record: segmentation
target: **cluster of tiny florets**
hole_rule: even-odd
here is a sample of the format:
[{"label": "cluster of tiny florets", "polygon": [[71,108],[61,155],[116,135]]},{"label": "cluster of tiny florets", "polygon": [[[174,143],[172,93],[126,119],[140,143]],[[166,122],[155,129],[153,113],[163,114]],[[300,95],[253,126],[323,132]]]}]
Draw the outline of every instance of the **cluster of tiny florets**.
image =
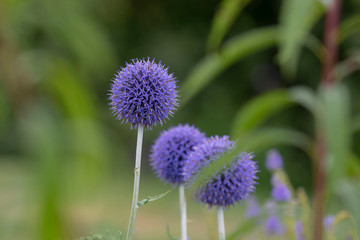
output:
[{"label": "cluster of tiny florets", "polygon": [[184,166],[188,159],[188,156],[193,150],[196,145],[202,142],[206,139],[205,134],[198,129],[193,126],[185,125],[179,125],[161,133],[161,134],[152,147],[150,157],[150,162],[153,169],[160,178],[175,185],[181,184],[185,184],[184,169],[183,171]]},{"label": "cluster of tiny florets", "polygon": [[188,156],[189,161],[185,164],[184,169],[184,174],[186,181],[190,181],[196,177],[197,173],[199,173],[200,169],[205,166],[209,164],[211,161],[215,160],[225,152],[230,150],[233,146],[234,142],[229,140],[229,136],[218,137],[220,136],[214,136],[207,139],[201,144],[195,146],[194,151],[190,153],[189,158]]},{"label": "cluster of tiny florets", "polygon": [[[257,166],[256,162],[252,161],[253,155],[249,153],[244,152],[236,158],[229,168],[225,168],[217,173],[203,184],[196,193],[196,198],[201,202],[208,205],[210,208],[215,206],[222,207],[228,207],[244,200],[248,197],[250,193],[254,191],[256,182],[255,182],[257,170]],[[234,143],[229,140],[228,136],[220,137],[216,136],[209,139],[198,145],[193,152],[189,155],[189,159],[184,169],[187,178],[192,178],[199,170],[218,158],[233,147]]]},{"label": "cluster of tiny florets", "polygon": [[136,127],[142,125],[146,127],[150,127],[158,124],[158,123],[162,124],[165,119],[171,116],[177,105],[177,88],[175,79],[172,73],[168,74],[168,68],[161,64],[161,62],[157,63],[153,60],[146,59],[136,60],[126,64],[126,66],[116,73],[111,86],[110,97],[112,109],[117,118],[122,120],[127,123],[131,123],[132,127]]}]

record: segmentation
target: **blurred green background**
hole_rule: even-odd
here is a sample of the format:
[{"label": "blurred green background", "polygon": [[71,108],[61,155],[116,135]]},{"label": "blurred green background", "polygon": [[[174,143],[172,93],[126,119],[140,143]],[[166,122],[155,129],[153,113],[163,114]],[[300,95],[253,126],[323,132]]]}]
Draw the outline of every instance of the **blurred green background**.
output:
[{"label": "blurred green background", "polygon": [[[73,239],[94,232],[103,232],[107,227],[113,232],[126,230],[130,212],[136,137],[136,131],[116,120],[108,106],[108,95],[109,85],[115,71],[133,58],[153,57],[167,65],[177,78],[180,89],[180,108],[166,124],[145,132],[140,199],[163,192],[172,187],[160,182],[151,171],[148,161],[149,148],[161,130],[180,123],[194,124],[209,135],[230,135],[237,112],[249,101],[259,95],[278,88],[288,89],[296,85],[307,85],[315,91],[318,87],[321,71],[321,63],[310,48],[304,48],[299,56],[296,74],[287,74],[278,63],[278,51],[275,44],[234,61],[214,74],[212,81],[206,81],[197,88],[197,76],[191,75],[198,63],[207,56],[208,38],[214,16],[220,5],[219,0],[61,0],[0,0],[0,239]],[[139,209],[134,235],[139,239],[166,239],[166,225],[173,235],[179,235],[178,198],[177,192],[173,191],[167,197]],[[250,30],[279,24],[283,1],[270,1],[252,0],[238,16],[223,38],[230,39]],[[292,182],[296,187],[303,186],[310,195],[312,190],[312,161],[300,148],[279,146],[285,160],[285,168]],[[299,105],[282,111],[264,121],[264,126],[289,127],[314,137],[314,121],[310,113]],[[189,198],[189,231],[193,239],[208,239],[217,235],[206,227],[214,223],[213,214]],[[346,75],[344,82],[349,92],[351,115],[360,114],[360,75],[354,62],[355,70]],[[342,42],[339,54],[340,59],[347,59],[355,50],[360,49],[360,21],[355,21],[355,33]],[[266,147],[256,152],[256,158],[259,162],[261,173],[257,192],[259,196],[267,196],[270,188],[269,175],[263,169]],[[346,175],[358,180],[359,175],[360,133],[351,136],[351,148],[355,158]],[[342,19],[352,18],[359,20],[360,1],[350,0],[343,3]],[[242,207],[237,207],[227,215],[229,229],[243,221]],[[321,41],[323,29],[323,16],[311,28],[312,36]],[[345,207],[338,201],[334,209]],[[188,93],[193,87],[199,91]]]}]

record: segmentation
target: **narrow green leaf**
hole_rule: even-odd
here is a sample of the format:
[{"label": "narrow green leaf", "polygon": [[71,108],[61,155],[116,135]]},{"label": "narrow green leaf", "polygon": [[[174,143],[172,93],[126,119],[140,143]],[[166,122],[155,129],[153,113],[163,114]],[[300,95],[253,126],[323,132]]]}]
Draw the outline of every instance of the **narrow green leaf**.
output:
[{"label": "narrow green leaf", "polygon": [[353,181],[348,180],[346,181],[341,181],[337,190],[338,195],[344,203],[344,205],[352,215],[354,218],[353,224],[355,225],[354,230],[354,240],[358,238],[358,234],[356,229],[360,229],[360,207],[359,203],[360,195],[360,190],[359,181],[360,180],[356,179]]},{"label": "narrow green leaf", "polygon": [[248,219],[245,221],[243,221],[243,224],[236,229],[228,238],[227,236],[227,240],[234,240],[239,239],[240,236],[243,236],[255,229],[257,226],[257,222],[260,220],[257,218],[251,218],[253,219]]},{"label": "narrow green leaf", "polygon": [[275,45],[277,41],[278,32],[276,27],[267,27],[248,32],[240,35],[229,40],[219,52],[208,55],[192,70],[181,89],[183,94],[182,105],[186,103],[223,71],[239,60],[251,54]]},{"label": "narrow green leaf", "polygon": [[302,106],[310,112],[315,116],[317,113],[319,106],[319,101],[317,96],[313,90],[307,87],[293,87],[290,92],[292,100],[298,104]]},{"label": "narrow green leaf", "polygon": [[255,128],[258,126],[268,118],[273,115],[291,105],[294,103],[292,100],[288,90],[282,89],[268,92],[257,97],[252,100],[241,109],[237,114],[234,121],[232,133],[232,136],[236,136],[238,137]]},{"label": "narrow green leaf", "polygon": [[168,239],[169,240],[179,240],[171,235],[169,226],[167,224],[166,229],[166,231]]},{"label": "narrow green leaf", "polygon": [[335,187],[335,183],[339,181],[340,177],[344,175],[348,164],[346,161],[349,159],[350,145],[351,140],[350,135],[351,128],[350,111],[350,98],[347,89],[342,85],[337,85],[333,86],[329,86],[321,89],[320,93],[322,108],[320,112],[321,116],[320,123],[325,123],[324,126],[319,126],[324,128],[327,145],[327,167],[329,188],[330,192]]},{"label": "narrow green leaf", "polygon": [[311,0],[287,0],[283,2],[280,17],[280,38],[279,61],[282,68],[283,72],[291,76],[296,73],[296,67],[300,52],[301,49],[308,34],[313,26],[318,20],[324,12],[324,9],[322,5],[319,1]]},{"label": "narrow green leaf", "polygon": [[174,189],[171,189],[161,194],[156,195],[154,196],[150,196],[147,198],[137,202],[137,206],[140,207],[146,205],[147,203],[155,201],[165,196],[173,190]]},{"label": "narrow green leaf", "polygon": [[360,116],[357,116],[353,118],[352,125],[352,131],[355,132],[359,131],[360,129]]},{"label": "narrow green leaf", "polygon": [[352,50],[349,55],[349,57],[341,62],[338,63],[335,70],[335,79],[338,79],[339,81],[345,79],[347,76],[360,69],[360,50]]},{"label": "narrow green leaf", "polygon": [[340,25],[339,32],[339,43],[343,42],[345,40],[351,36],[355,34],[360,33],[360,15],[358,14],[356,15],[354,15],[343,21],[342,22]]},{"label": "narrow green leaf", "polygon": [[221,4],[214,17],[210,33],[208,38],[207,47],[208,51],[212,51],[218,48],[221,42],[235,20],[236,18],[247,4],[251,1],[249,0],[222,0]]}]

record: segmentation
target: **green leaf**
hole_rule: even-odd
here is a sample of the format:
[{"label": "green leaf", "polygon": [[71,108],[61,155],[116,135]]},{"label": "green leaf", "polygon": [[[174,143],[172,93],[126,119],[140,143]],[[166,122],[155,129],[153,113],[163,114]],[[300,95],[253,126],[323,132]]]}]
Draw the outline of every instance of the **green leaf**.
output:
[{"label": "green leaf", "polygon": [[172,236],[170,232],[169,226],[167,224],[166,229],[166,231],[168,239],[169,240],[178,240],[178,239]]},{"label": "green leaf", "polygon": [[223,0],[213,20],[211,30],[208,38],[207,47],[208,51],[212,51],[218,48],[221,42],[235,20],[236,18],[247,4],[251,1],[249,0]]},{"label": "green leaf", "polygon": [[266,128],[262,129],[255,131],[250,135],[244,136],[237,140],[235,147],[231,151],[226,153],[217,160],[212,162],[202,170],[199,174],[197,178],[194,182],[192,188],[195,189],[199,188],[205,181],[215,174],[225,166],[228,166],[233,160],[241,151],[248,150],[253,152],[281,145],[288,145],[297,147],[303,150],[310,155],[312,154],[311,152],[312,142],[310,138],[304,134],[295,130],[283,128]]},{"label": "green leaf", "polygon": [[320,117],[318,127],[322,127],[325,134],[325,138],[327,142],[327,167],[329,190],[332,191],[336,184],[344,174],[346,170],[347,162],[349,160],[350,144],[351,140],[350,133],[351,129],[350,110],[350,98],[347,89],[342,85],[337,85],[333,86],[327,86],[321,89],[320,93],[320,97],[322,105],[322,109],[320,111]]},{"label": "green leaf", "polygon": [[150,196],[147,198],[137,202],[137,206],[140,207],[145,205],[150,202],[155,201],[165,196],[173,190],[174,189],[171,189],[161,194],[156,195],[154,196]]},{"label": "green leaf", "polygon": [[253,218],[249,219],[245,219],[247,220],[242,222],[244,223],[236,229],[230,236],[225,239],[229,240],[234,240],[239,239],[239,236],[242,236],[250,232],[257,227],[257,224],[259,220],[258,218]]},{"label": "green leaf", "polygon": [[307,87],[293,87],[290,92],[292,100],[298,104],[302,106],[310,112],[315,116],[317,114],[319,106],[319,101],[317,96],[313,90]]},{"label": "green leaf", "polygon": [[344,205],[352,215],[355,219],[352,223],[357,226],[354,227],[354,239],[358,239],[357,233],[356,229],[360,229],[360,207],[359,203],[360,195],[360,190],[359,181],[360,180],[356,179],[353,181],[348,180],[346,181],[341,181],[337,190],[338,195],[342,200],[344,203]]},{"label": "green leaf", "polygon": [[352,125],[352,131],[355,132],[359,131],[360,129],[360,116],[356,116],[353,118]]},{"label": "green leaf", "polygon": [[360,15],[358,14],[356,15],[354,15],[343,21],[342,22],[340,25],[339,30],[339,43],[343,42],[345,40],[355,34],[360,33]]},{"label": "green leaf", "polygon": [[282,90],[277,90],[268,92],[257,97],[252,100],[241,109],[237,114],[234,121],[233,125],[232,136],[236,136],[238,137],[255,128],[265,121],[269,117],[279,112],[294,103],[292,100],[288,90],[280,89]]},{"label": "green leaf", "polygon": [[208,55],[194,68],[185,81],[185,82],[180,91],[183,93],[182,106],[186,103],[221,73],[237,61],[253,53],[275,45],[277,41],[278,32],[276,27],[267,27],[251,31],[240,35],[229,40],[219,52]]},{"label": "green leaf", "polygon": [[318,20],[320,18],[324,11],[322,4],[318,1],[312,0],[285,0],[283,3],[280,15],[280,37],[279,62],[284,73],[289,74],[291,78],[296,72],[296,68],[301,49],[308,34],[313,26]]}]

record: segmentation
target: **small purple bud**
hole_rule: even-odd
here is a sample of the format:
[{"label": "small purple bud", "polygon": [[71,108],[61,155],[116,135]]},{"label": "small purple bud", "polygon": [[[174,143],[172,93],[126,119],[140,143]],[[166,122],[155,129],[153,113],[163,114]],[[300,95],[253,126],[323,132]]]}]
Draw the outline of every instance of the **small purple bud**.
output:
[{"label": "small purple bud", "polygon": [[261,208],[259,204],[259,203],[255,197],[251,197],[247,200],[247,204],[246,215],[245,213],[246,218],[253,218],[259,216],[261,213]]},{"label": "small purple bud", "polygon": [[298,221],[297,221],[295,225],[294,230],[296,236],[296,240],[305,240],[305,238],[303,232],[303,226],[302,222]]},{"label": "small purple bud", "polygon": [[323,225],[326,231],[329,231],[331,228],[335,220],[335,219],[334,215],[328,215],[328,216],[324,218],[323,223]]},{"label": "small purple bud", "polygon": [[278,235],[278,236],[283,234],[285,229],[279,217],[275,215],[273,215],[268,218],[265,223],[265,230],[266,234],[271,235]]},{"label": "small purple bud", "polygon": [[273,188],[271,193],[274,200],[280,202],[287,202],[291,200],[291,193],[290,191],[286,185],[282,183],[277,183]]},{"label": "small purple bud", "polygon": [[279,170],[282,169],[283,165],[283,161],[282,157],[279,152],[279,151],[275,149],[271,149],[273,150],[268,151],[265,164],[266,164],[266,168],[271,171]]}]

